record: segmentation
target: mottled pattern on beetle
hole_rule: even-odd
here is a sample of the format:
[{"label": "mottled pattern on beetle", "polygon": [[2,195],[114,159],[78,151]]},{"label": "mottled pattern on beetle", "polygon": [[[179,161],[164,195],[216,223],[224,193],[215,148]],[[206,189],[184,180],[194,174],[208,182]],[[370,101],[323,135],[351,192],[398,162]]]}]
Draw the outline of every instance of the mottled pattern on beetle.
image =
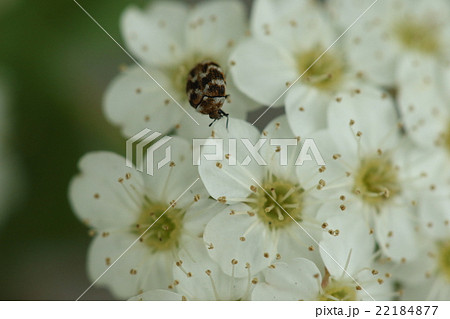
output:
[{"label": "mottled pattern on beetle", "polygon": [[189,102],[192,107],[196,108],[198,112],[209,115],[210,119],[218,119],[222,117],[219,111],[223,105],[226,99],[226,82],[224,74],[219,65],[210,61],[206,61],[196,65],[189,73],[186,88],[186,92],[188,96]]}]

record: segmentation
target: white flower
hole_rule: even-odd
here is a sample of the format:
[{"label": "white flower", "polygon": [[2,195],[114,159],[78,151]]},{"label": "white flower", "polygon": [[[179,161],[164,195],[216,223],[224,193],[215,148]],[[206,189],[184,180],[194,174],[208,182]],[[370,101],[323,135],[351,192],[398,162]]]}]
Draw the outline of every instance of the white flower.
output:
[{"label": "white flower", "polygon": [[[254,5],[251,20],[251,29],[253,37],[240,44],[232,54],[230,60],[232,64],[231,71],[238,88],[255,100],[263,104],[279,106],[285,104],[289,122],[295,134],[299,135],[311,133],[317,129],[325,127],[326,122],[323,115],[330,101],[334,99],[337,92],[361,89],[361,80],[357,78],[356,71],[347,63],[344,49],[339,41],[327,52],[323,54],[326,50],[339,36],[327,19],[319,4],[315,1],[305,1],[287,0],[283,1],[265,0],[257,0]],[[297,79],[299,79],[285,95],[281,96]]]},{"label": "white flower", "polygon": [[323,190],[327,198],[334,196],[335,200],[324,203],[319,212],[319,216],[347,213],[357,218],[363,218],[374,231],[378,245],[384,254],[396,261],[412,258],[417,254],[416,218],[420,194],[427,185],[426,172],[419,163],[428,155],[410,148],[410,140],[401,136],[398,121],[392,100],[384,93],[374,89],[364,91],[351,95],[343,95],[331,105],[328,114],[328,128],[322,136],[318,136],[315,140],[325,159],[334,159],[328,163],[324,178],[326,185]]},{"label": "white flower", "polygon": [[[425,57],[431,57],[437,61],[445,63],[450,57],[450,6],[447,0],[391,0],[389,1],[379,1],[373,5],[355,26],[350,29],[345,39],[349,57],[349,62],[361,71],[362,76],[380,85],[391,86],[397,82],[395,77],[398,64],[401,60],[409,55],[418,53]],[[332,17],[342,29],[346,28],[375,1],[371,0],[337,0],[326,2]]]},{"label": "white flower", "polygon": [[[258,282],[258,277],[252,275],[252,270],[249,266],[247,269],[248,274],[246,278],[236,278],[231,270],[232,276],[225,275],[218,265],[209,257],[206,247],[201,243],[197,242],[193,242],[191,246],[180,254],[180,259],[174,267],[174,281],[169,287],[170,291],[153,291],[142,294],[131,299],[136,300],[160,300],[164,297],[169,297],[169,300],[214,300],[219,301],[248,300],[254,285]],[[232,271],[236,264],[230,262],[229,267]]]},{"label": "white flower", "polygon": [[[402,299],[407,300],[449,300],[450,296],[450,189],[447,181],[436,175],[431,177],[434,183],[431,187],[424,188],[420,197],[418,222],[420,233],[420,243],[417,248],[418,253],[416,258],[395,267],[395,276],[400,279],[400,286],[403,292]],[[427,165],[437,165],[432,161],[428,161]]]},{"label": "white flower", "polygon": [[378,271],[372,268],[374,256],[375,241],[366,224],[361,220],[354,220],[350,215],[331,218],[327,222],[331,228],[339,231],[339,236],[331,236],[326,233],[320,243],[321,247],[320,252],[324,262],[325,270],[321,271],[314,263],[307,259],[301,258],[295,259],[288,263],[278,262],[263,272],[265,282],[257,284],[252,295],[252,300],[368,300],[390,300],[393,296],[389,285]]},{"label": "white flower", "polygon": [[[74,178],[70,186],[69,195],[72,206],[78,217],[91,227],[94,238],[89,250],[88,259],[88,272],[91,280],[95,280],[135,241],[142,236],[117,263],[113,265],[99,281],[100,285],[107,286],[117,298],[130,298],[141,291],[166,288],[173,280],[171,268],[173,264],[179,259],[179,255],[192,240],[201,241],[204,226],[220,207],[215,201],[210,200],[200,181],[195,182],[198,174],[187,157],[191,149],[184,140],[174,138],[169,142],[172,150],[171,164],[156,170],[153,176],[147,175],[126,167],[124,158],[115,154],[106,152],[91,153],[82,158],[79,165],[81,174]],[[154,153],[163,158],[165,153],[158,150]]]},{"label": "white flower", "polygon": [[398,90],[398,102],[407,133],[417,145],[428,152],[436,160],[435,166],[437,175],[446,178],[450,181],[450,97],[448,94],[448,88],[450,84],[450,77],[443,76],[443,70],[450,75],[450,68],[444,68],[434,60],[411,55],[400,63],[398,71],[400,82]]},{"label": "white flower", "polygon": [[[213,133],[214,138],[224,139],[225,159],[216,161],[200,160],[199,173],[211,197],[230,205],[209,222],[205,230],[204,237],[211,257],[218,262],[225,274],[246,277],[248,263],[253,272],[258,272],[277,260],[287,260],[297,257],[303,257],[320,260],[314,240],[322,231],[322,223],[314,217],[319,203],[314,196],[323,185],[320,177],[323,167],[318,166],[315,161],[306,161],[298,170],[294,163],[299,155],[299,147],[281,145],[286,138],[298,142],[290,130],[285,116],[271,122],[261,135],[255,127],[246,122],[235,119],[230,120],[228,132],[221,123]],[[247,144],[256,145],[261,137],[262,146],[260,152],[255,151],[255,155],[250,155],[242,139],[247,139]],[[228,152],[231,142],[236,141],[237,152]],[[229,268],[233,259],[237,263],[235,268]],[[288,160],[284,166],[282,160],[285,155]],[[210,151],[205,148],[204,154]]]},{"label": "white flower", "polygon": [[449,300],[450,296],[450,237],[447,225],[447,232],[445,236],[438,237],[422,236],[417,258],[391,268],[394,268],[394,278],[397,278],[401,289],[401,300]]},{"label": "white flower", "polygon": [[[130,136],[147,127],[162,133],[172,132],[185,138],[207,136],[210,119],[207,115],[200,114],[188,103],[186,92],[186,84],[189,71],[197,64],[206,60],[212,60],[219,64],[227,75],[228,71],[228,57],[231,49],[241,40],[246,30],[245,10],[241,3],[236,1],[217,1],[205,2],[191,9],[180,2],[160,1],[150,5],[147,9],[141,10],[135,7],[129,7],[123,14],[121,21],[121,29],[127,46],[158,83],[201,125],[199,126],[140,68],[133,66],[123,72],[112,82],[105,95],[104,109],[107,117],[112,123],[120,126],[124,135]],[[233,117],[244,118],[247,111],[256,105],[237,90],[231,77],[227,76],[227,95],[231,96],[222,108]]]}]

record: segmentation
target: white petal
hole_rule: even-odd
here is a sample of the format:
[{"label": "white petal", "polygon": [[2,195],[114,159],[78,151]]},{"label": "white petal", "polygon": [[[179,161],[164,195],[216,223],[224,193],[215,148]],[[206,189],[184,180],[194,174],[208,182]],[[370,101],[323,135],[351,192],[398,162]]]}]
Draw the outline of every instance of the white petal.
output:
[{"label": "white petal", "polygon": [[[176,200],[180,196],[176,206],[184,207],[188,204],[193,202],[193,196],[198,193],[205,194],[203,185],[200,180],[196,181],[199,177],[197,168],[193,165],[192,156],[192,149],[190,144],[185,140],[178,137],[172,137],[170,140],[159,147],[155,144],[150,147],[147,152],[147,156],[153,155],[153,162],[149,161],[153,168],[153,176],[145,175],[145,183],[149,191],[148,196],[152,199],[169,204],[172,200]],[[166,151],[170,154],[169,162],[167,162]],[[166,164],[158,169],[161,162]]]},{"label": "white petal", "polygon": [[194,52],[202,52],[216,54],[218,53],[223,55],[230,51],[230,48],[240,40],[246,31],[246,14],[245,9],[242,3],[237,1],[212,1],[210,2],[204,2],[196,6],[189,14],[186,30],[186,36],[188,45],[188,49]]},{"label": "white petal", "polygon": [[[441,239],[445,239],[448,235],[450,230],[449,226],[450,216],[450,199],[444,195],[445,196],[435,196],[427,194],[427,195],[421,197],[419,201],[419,206],[418,208],[420,221],[421,219],[422,226],[431,238]],[[448,192],[448,188],[446,186],[445,191]]]},{"label": "white petal", "polygon": [[170,65],[179,60],[184,53],[184,30],[187,17],[187,10],[185,5],[180,2],[165,1],[161,1],[151,6],[147,11],[142,11],[136,7],[132,6],[125,10],[121,18],[121,29],[128,48],[140,59],[146,63],[156,66],[161,66]]},{"label": "white petal", "polygon": [[[213,244],[213,248],[208,250],[211,257],[219,264],[221,268],[226,274],[238,277],[243,277],[248,276],[248,270],[245,265],[249,262],[252,273],[256,273],[267,267],[274,258],[276,253],[275,240],[272,234],[260,220],[256,215],[250,216],[246,213],[251,209],[247,205],[241,204],[236,204],[223,211],[211,220],[206,227],[204,235],[204,240],[207,245]],[[233,258],[239,262],[235,266],[232,265]],[[268,254],[268,258],[264,257],[265,252]],[[235,213],[230,215],[232,209]],[[246,240],[241,240],[243,236]]]},{"label": "white petal", "polygon": [[[389,86],[393,85],[395,80],[395,67],[397,51],[389,36],[393,32],[387,30],[395,20],[391,20],[392,16],[398,15],[398,11],[390,6],[396,1],[379,1],[376,3],[370,0],[335,0],[326,3],[326,5],[332,19],[340,28],[340,32],[344,32],[348,28],[349,28],[342,40],[346,48],[349,60],[349,64],[366,79],[378,85]],[[394,14],[389,15],[392,11]]]},{"label": "white petal", "polygon": [[[446,67],[442,67],[442,87],[448,87],[450,83],[450,66],[444,66]],[[446,91],[448,90],[443,89],[443,90],[446,94],[447,101],[448,100],[450,100],[450,92]],[[450,33],[450,27],[448,32]]]},{"label": "white petal", "polygon": [[[217,198],[224,196],[233,203],[233,198],[246,198],[250,193],[250,186],[255,184],[254,179],[260,184],[264,167],[259,165],[251,156],[240,139],[249,139],[252,145],[255,145],[259,138],[259,132],[255,127],[244,121],[236,119],[230,119],[228,132],[224,122],[218,122],[214,129],[214,136],[223,142],[223,152],[230,155],[230,160],[223,158],[223,160],[209,160],[205,158],[206,154],[214,154],[220,150],[220,145],[203,147],[200,160],[199,173],[205,186],[212,197]],[[230,139],[236,141],[236,154],[228,148]],[[252,161],[247,165],[241,165],[248,155]],[[229,161],[236,158],[236,165]]]},{"label": "white petal", "polygon": [[[230,69],[234,80],[238,88],[243,92],[259,103],[266,105],[270,105],[274,103],[287,88],[286,83],[294,81],[298,76],[295,62],[289,52],[280,47],[254,39],[250,39],[240,44],[232,54],[229,61],[234,64]],[[276,106],[283,105],[283,97],[276,102]]]},{"label": "white petal", "polygon": [[[308,189],[318,185],[320,180],[325,181],[325,185],[319,192],[315,192],[316,196],[319,196],[323,198],[330,198],[331,194],[342,192],[342,187],[336,188],[335,184],[347,183],[349,179],[346,174],[348,167],[346,166],[356,161],[350,161],[346,158],[345,164],[338,158],[334,157],[335,155],[340,153],[338,147],[335,143],[329,130],[322,130],[305,136],[306,137],[302,139],[304,144],[306,138],[313,140],[311,141],[309,145],[302,144],[302,148],[305,147],[305,151],[308,151],[307,154],[302,154],[301,160],[303,160],[303,164],[297,166],[297,176],[304,188]],[[317,149],[318,154],[314,154],[312,151],[313,146],[312,143],[313,142]],[[320,165],[319,161],[323,159],[325,165]],[[308,154],[311,158],[311,161],[307,156]],[[325,171],[323,171],[323,166],[325,167]],[[339,195],[334,198],[338,199]]]},{"label": "white petal", "polygon": [[[177,124],[174,133],[190,142],[194,139],[199,138],[208,138],[211,133],[211,128],[216,124],[209,126],[213,121],[208,115],[199,113],[197,110],[190,106],[187,106],[186,110],[190,116],[187,115],[183,116]],[[224,118],[219,121],[225,121],[228,119]]]},{"label": "white petal", "polygon": [[388,207],[384,208],[382,213],[376,216],[375,221],[375,233],[380,246],[384,253],[395,261],[399,261],[404,258],[408,260],[415,257],[418,252],[418,242],[411,207]]},{"label": "white petal", "polygon": [[326,221],[330,230],[339,231],[339,235],[336,236],[325,233],[323,240],[320,241],[320,252],[326,266],[331,275],[337,278],[349,276],[348,275],[352,276],[362,269],[370,266],[372,256],[375,246],[374,236],[369,234],[369,228],[364,219],[360,216],[346,214],[334,217]]},{"label": "white petal", "polygon": [[278,230],[278,234],[279,238],[278,243],[278,251],[283,261],[288,262],[297,258],[306,258],[318,266],[322,267],[323,263],[317,248],[317,244],[321,237],[321,231],[317,226],[316,211],[309,207],[305,207],[302,212],[302,217],[306,220],[298,223],[293,223],[288,227]]},{"label": "white petal", "polygon": [[[179,257],[182,262],[181,267],[174,266],[174,279],[178,280],[177,291],[185,296],[190,300],[238,300],[245,297],[248,284],[248,278],[232,278],[223,273],[219,266],[209,256],[206,248],[201,240],[191,242],[189,246],[179,252]],[[210,271],[210,276],[205,272]]]},{"label": "white petal", "polygon": [[346,207],[345,211],[351,214],[359,215],[363,215],[364,207],[362,202],[357,199],[356,195],[349,191],[343,191],[342,194],[346,197],[345,202],[339,199],[341,192],[332,197],[330,196],[328,201],[324,201],[317,212],[317,219],[325,222],[330,219],[343,215],[343,211],[340,207],[343,203]]},{"label": "white petal", "polygon": [[[170,269],[170,264],[166,264],[162,254],[155,254],[151,255],[147,246],[143,243],[138,242],[127,251],[101,278],[98,282],[98,285],[107,286],[116,297],[122,299],[127,299],[139,293],[141,289],[147,290],[151,289],[166,288],[173,278]],[[110,233],[108,237],[97,236],[91,244],[88,254],[88,273],[92,282],[100,277],[106,270],[111,265],[122,255],[139,236],[128,233]],[[136,275],[131,274],[132,269],[137,271]]]},{"label": "white petal", "polygon": [[[131,136],[140,132],[142,129],[147,128],[163,133],[167,133],[174,128],[181,118],[187,116],[184,112],[144,71],[137,67],[131,67],[115,78],[109,86],[105,94],[104,101],[104,111],[108,120],[121,127],[122,133],[126,136]],[[161,86],[173,94],[173,90],[167,75],[154,69],[146,69]],[[179,99],[177,95],[172,95],[174,98]]]},{"label": "white petal", "polygon": [[[359,273],[355,277],[356,282],[358,282],[354,284],[360,285],[363,289],[357,291],[357,300],[366,301],[378,301],[391,300],[393,295],[395,294],[393,290],[393,278],[389,278],[381,275],[381,270],[378,278],[372,273],[372,269],[367,268],[365,269],[361,269]],[[377,279],[380,279],[384,280],[380,283]]]},{"label": "white petal", "polygon": [[230,96],[224,104],[223,109],[226,113],[229,113],[232,117],[241,119],[245,119],[247,112],[254,110],[261,106],[261,104],[250,98],[241,91],[237,86],[232,76],[227,79],[227,92]]},{"label": "white petal", "polygon": [[430,236],[422,236],[419,245],[417,248],[417,256],[402,263],[396,263],[395,267],[391,266],[393,278],[410,285],[422,285],[431,279],[432,280],[434,276],[427,276],[427,273],[430,274],[434,273],[436,269],[436,244]]},{"label": "white petal", "polygon": [[[337,24],[343,31],[354,22],[373,2],[373,0],[335,0],[326,3],[326,8],[329,12],[332,18],[333,22]],[[375,15],[378,13],[379,9],[380,8],[376,7],[370,10],[365,14],[365,18],[369,21]]]},{"label": "white petal", "polygon": [[183,221],[183,226],[185,230],[189,233],[200,238],[204,237],[203,236],[204,230],[209,221],[219,213],[227,207],[225,205],[218,202],[209,198],[207,193],[205,189],[205,192],[200,195],[200,199],[192,204],[189,208],[185,214]]},{"label": "white petal", "polygon": [[375,23],[367,24],[356,26],[350,30],[345,39],[344,45],[348,54],[348,61],[352,68],[362,79],[367,80],[377,85],[387,87],[394,85],[395,81],[395,70],[397,59],[397,52],[391,42],[386,38],[384,29],[378,27]]},{"label": "white petal", "polygon": [[[343,158],[347,156],[355,157],[357,153],[358,138],[356,135],[359,131],[363,133],[360,139],[361,151],[370,155],[377,151],[377,149],[385,150],[395,148],[398,144],[399,138],[398,121],[393,102],[390,98],[377,89],[372,89],[365,87],[360,93],[348,94],[342,94],[340,101],[333,101],[330,106],[328,113],[328,125],[334,141],[341,151]],[[352,119],[355,122],[351,127],[349,123]]]},{"label": "white petal", "polygon": [[315,300],[319,294],[321,280],[321,276],[320,272],[314,263],[307,259],[302,258],[298,258],[289,263],[275,263],[275,268],[264,271],[265,283],[257,284],[252,294],[252,300],[272,300],[276,301],[285,300]]},{"label": "white petal", "polygon": [[313,87],[306,85],[300,85],[291,88],[286,98],[286,113],[292,129],[297,136],[306,137],[310,134],[326,127],[327,120],[326,115],[326,111],[331,99],[329,95]]},{"label": "white petal", "polygon": [[300,143],[291,130],[288,123],[286,116],[282,115],[274,119],[265,127],[261,136],[261,139],[267,139],[260,152],[268,164],[270,172],[278,178],[294,183],[298,183],[295,172],[296,169],[295,164],[300,151]]},{"label": "white petal", "polygon": [[80,160],[79,165],[81,174],[73,179],[69,188],[69,199],[74,210],[80,219],[85,220],[88,224],[100,229],[105,229],[121,227],[125,227],[134,223],[138,217],[140,209],[127,192],[123,185],[117,181],[120,178],[124,179],[127,173],[131,173],[131,177],[127,182],[138,186],[143,184],[141,174],[133,169],[126,167],[125,158],[113,153],[105,152],[96,152],[87,154]]},{"label": "white petal", "polygon": [[441,82],[439,76],[440,67],[436,60],[410,55],[403,58],[398,68],[398,78],[399,86],[398,101],[408,133],[419,145],[428,148],[433,147],[435,142],[446,128],[450,112],[447,107],[445,97],[441,88]]},{"label": "white petal", "polygon": [[330,23],[326,18],[322,9],[315,1],[288,1],[260,0],[255,2],[252,10],[251,21],[251,26],[252,34],[257,38],[265,40],[273,41],[294,52],[302,48],[311,48],[315,46],[322,46],[325,50],[337,37]]}]

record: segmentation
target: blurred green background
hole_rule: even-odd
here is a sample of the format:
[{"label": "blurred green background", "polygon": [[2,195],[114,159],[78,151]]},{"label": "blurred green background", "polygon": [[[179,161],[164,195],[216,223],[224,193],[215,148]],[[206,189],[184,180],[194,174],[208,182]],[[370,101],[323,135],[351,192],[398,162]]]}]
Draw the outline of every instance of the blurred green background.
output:
[{"label": "blurred green background", "polygon": [[[129,58],[72,0],[29,1],[25,0],[0,0],[0,75],[10,88],[12,132],[9,144],[17,156],[24,180],[22,189],[16,194],[19,200],[13,208],[6,212],[7,216],[0,225],[0,300],[75,300],[90,284],[86,274],[86,256],[90,240],[87,228],[78,221],[69,206],[67,192],[69,181],[78,172],[77,164],[81,156],[90,151],[107,150],[124,154],[124,141],[117,128],[107,123],[102,113],[102,96],[109,82],[117,75],[120,65],[133,63]],[[119,18],[125,7],[132,3],[143,8],[150,0],[78,0],[80,4],[119,42],[123,44],[119,28]],[[108,291],[94,286],[82,299],[89,300],[112,300]],[[259,112],[249,116],[255,120]],[[279,108],[274,114],[282,112]]]},{"label": "blurred green background", "polygon": [[[87,234],[87,229],[76,219],[69,206],[67,198],[67,187],[72,176],[77,173],[77,162],[82,155],[92,150],[109,150],[124,153],[123,141],[117,129],[107,123],[102,114],[102,95],[108,83],[118,72],[119,65],[131,63],[128,57],[87,16],[72,0],[23,1],[0,0],[0,67],[4,81],[9,83],[12,104],[10,108],[13,123],[10,144],[18,156],[25,181],[25,185],[18,195],[19,202],[0,226],[0,249],[1,253],[0,272],[0,300],[74,300],[90,285],[85,272],[86,254],[90,240]],[[119,17],[124,8],[131,3],[143,6],[149,1],[133,0],[112,1],[104,0],[79,0],[80,4],[97,19],[112,36],[121,42],[119,27]],[[107,291],[94,287],[83,299],[111,299]]]}]

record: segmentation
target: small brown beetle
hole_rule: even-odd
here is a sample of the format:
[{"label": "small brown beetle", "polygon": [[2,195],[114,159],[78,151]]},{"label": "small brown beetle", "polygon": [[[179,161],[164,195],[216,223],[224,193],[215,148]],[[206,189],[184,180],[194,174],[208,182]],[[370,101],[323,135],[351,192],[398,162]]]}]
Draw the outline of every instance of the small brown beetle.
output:
[{"label": "small brown beetle", "polygon": [[228,128],[228,114],[221,109],[226,99],[230,95],[226,95],[226,83],[225,76],[219,65],[211,61],[204,61],[196,65],[189,73],[186,86],[186,93],[187,93],[190,105],[196,109],[200,113],[209,115],[210,118],[214,120],[209,126],[211,126],[215,121],[220,119],[225,116],[227,119],[226,127]]}]

